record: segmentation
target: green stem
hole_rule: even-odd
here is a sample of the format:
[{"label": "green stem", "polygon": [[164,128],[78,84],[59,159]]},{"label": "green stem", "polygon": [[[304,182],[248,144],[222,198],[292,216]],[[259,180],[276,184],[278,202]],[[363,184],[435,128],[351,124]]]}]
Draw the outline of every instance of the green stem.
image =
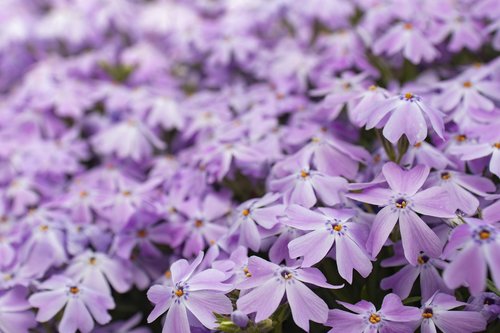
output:
[{"label": "green stem", "polygon": [[396,156],[393,145],[384,137],[381,130],[380,129],[376,129],[376,134],[378,139],[381,143],[389,159],[394,162],[396,161]]}]

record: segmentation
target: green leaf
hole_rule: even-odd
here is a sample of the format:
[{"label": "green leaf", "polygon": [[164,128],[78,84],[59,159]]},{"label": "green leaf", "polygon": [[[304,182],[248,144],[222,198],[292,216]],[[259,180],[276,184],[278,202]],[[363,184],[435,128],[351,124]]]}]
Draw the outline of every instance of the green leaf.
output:
[{"label": "green leaf", "polygon": [[500,296],[500,292],[495,285],[495,283],[489,279],[487,279],[487,288],[492,292],[499,296]]},{"label": "green leaf", "polygon": [[421,296],[411,296],[413,297],[409,297],[404,300],[403,299],[403,304],[406,305],[418,302],[422,301],[421,300]]}]

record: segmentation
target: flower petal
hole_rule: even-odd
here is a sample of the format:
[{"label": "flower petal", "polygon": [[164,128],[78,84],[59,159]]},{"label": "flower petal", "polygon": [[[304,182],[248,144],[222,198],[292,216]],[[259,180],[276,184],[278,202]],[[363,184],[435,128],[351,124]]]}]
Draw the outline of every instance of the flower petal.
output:
[{"label": "flower petal", "polygon": [[431,257],[438,258],[442,252],[442,244],[439,238],[425,222],[413,212],[408,210],[406,213],[400,213],[399,222],[404,253],[407,260],[413,265],[417,265],[417,260],[420,252],[423,252]]},{"label": "flower petal", "polygon": [[296,280],[286,284],[286,291],[288,302],[289,303],[294,321],[297,325],[306,331],[309,331],[309,320],[320,323],[325,323],[328,317],[328,306],[320,297],[315,294],[301,282]]}]

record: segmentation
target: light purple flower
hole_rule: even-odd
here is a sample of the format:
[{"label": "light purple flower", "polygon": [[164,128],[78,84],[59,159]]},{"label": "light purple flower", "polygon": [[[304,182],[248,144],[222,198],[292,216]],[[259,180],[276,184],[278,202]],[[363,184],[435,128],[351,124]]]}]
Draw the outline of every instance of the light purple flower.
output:
[{"label": "light purple flower", "polygon": [[302,266],[308,267],[315,264],[324,258],[333,247],[335,248],[335,255],[339,274],[350,283],[352,282],[353,269],[357,271],[364,277],[368,276],[372,269],[372,264],[364,246],[368,232],[365,228],[365,226],[354,220],[356,213],[354,210],[343,209],[343,210],[323,207],[313,211],[297,205],[291,205],[286,209],[286,214],[289,218],[284,223],[301,230],[311,231],[310,232],[291,241],[288,245],[291,258],[303,257]]},{"label": "light purple flower", "polygon": [[481,313],[485,319],[489,322],[493,321],[499,318],[500,314],[500,296],[499,296],[492,292],[485,292],[475,296],[471,296],[468,301],[468,303],[465,308],[465,310],[470,311],[476,311]]},{"label": "light purple flower", "polygon": [[403,254],[400,243],[396,243],[395,249],[396,255],[381,262],[381,267],[390,267],[406,265],[396,273],[381,280],[380,285],[382,289],[390,289],[404,300],[409,296],[416,281],[419,277],[420,283],[420,291],[423,301],[428,300],[436,291],[451,294],[452,292],[445,284],[438,270],[442,270],[446,266],[446,262],[438,258],[432,258],[424,253],[420,254],[417,260],[417,265],[409,264]]},{"label": "light purple flower", "polygon": [[394,163],[390,162],[384,165],[382,172],[390,187],[389,189],[374,187],[366,189],[359,193],[350,193],[345,196],[355,200],[384,207],[377,214],[373,223],[367,243],[368,250],[373,256],[377,255],[388,238],[398,220],[400,229],[405,258],[412,264],[416,266],[421,251],[432,257],[437,257],[441,256],[442,244],[438,237],[431,229],[416,213],[438,217],[454,217],[453,210],[449,208],[449,197],[445,190],[435,187],[420,191],[430,172],[429,168],[423,165],[419,165],[409,170],[404,170]]},{"label": "light purple flower", "polygon": [[484,177],[473,175],[469,175],[455,171],[449,170],[443,170],[443,171],[432,173],[429,177],[427,184],[429,186],[439,186],[445,189],[450,197],[450,201],[455,207],[457,209],[470,215],[473,215],[479,207],[479,201],[472,193],[483,197],[489,195],[485,192],[493,192],[496,188],[493,182],[489,179]]},{"label": "light purple flower", "polygon": [[27,333],[36,326],[35,315],[30,311],[31,307],[27,300],[27,295],[28,291],[25,287],[17,286],[5,292],[0,292],[0,331],[4,332]]},{"label": "light purple flower", "polygon": [[371,115],[366,125],[367,129],[383,127],[383,136],[393,143],[396,143],[403,134],[408,138],[409,142],[413,145],[419,142],[424,141],[428,133],[428,121],[439,137],[444,138],[444,125],[442,113],[432,107],[428,104],[424,102],[422,97],[410,92],[406,92],[389,98],[372,106],[369,111]]},{"label": "light purple flower", "polygon": [[104,253],[99,253],[88,250],[74,258],[66,271],[67,275],[75,279],[75,281],[80,281],[85,285],[99,292],[107,294],[111,294],[110,284],[118,293],[123,293],[129,290],[131,286],[131,273],[128,262],[118,257],[112,257]]},{"label": "light purple flower", "polygon": [[276,265],[261,258],[254,256],[249,259],[247,270],[248,268],[247,280],[239,284],[237,287],[244,290],[253,289],[239,298],[237,302],[237,308],[245,314],[256,313],[255,321],[259,322],[271,316],[278,307],[282,300],[284,295],[286,294],[291,310],[293,319],[297,325],[306,331],[309,331],[309,320],[320,323],[325,323],[328,316],[328,308],[326,303],[318,296],[311,291],[304,283],[307,283],[325,288],[335,289],[343,287],[328,284],[322,273],[317,268],[301,268],[297,266],[289,267]]},{"label": "light purple flower", "polygon": [[276,202],[282,195],[275,193],[269,193],[259,199],[253,199],[246,202],[239,206],[237,209],[236,215],[229,231],[229,235],[238,232],[240,245],[247,246],[255,252],[259,251],[261,243],[261,236],[259,232],[258,225],[266,229],[272,228],[278,221],[277,217],[283,213],[284,208],[282,204]]},{"label": "light purple flower", "polygon": [[395,25],[391,28],[373,44],[373,50],[375,54],[380,54],[385,53],[389,55],[393,55],[402,51],[403,56],[415,64],[419,64],[422,60],[429,62],[436,58],[439,53],[421,30],[419,26],[409,22],[402,22]]},{"label": "light purple flower", "polygon": [[113,309],[115,306],[113,299],[110,295],[99,292],[82,284],[61,275],[55,275],[38,286],[39,291],[29,298],[29,303],[34,307],[38,308],[36,319],[40,322],[45,322],[51,319],[60,311],[64,308],[64,312],[58,327],[60,332],[69,333],[74,333],[78,330],[83,333],[88,333],[92,331],[94,327],[94,320],[100,324],[106,324],[112,319],[107,310]]},{"label": "light purple flower", "polygon": [[179,260],[172,264],[170,269],[171,275],[171,284],[167,285],[154,285],[147,291],[148,299],[155,304],[155,307],[148,317],[148,322],[152,322],[165,312],[167,313],[162,332],[190,333],[190,323],[188,319],[188,311],[206,327],[212,329],[216,328],[214,312],[220,314],[230,314],[233,309],[230,299],[224,294],[230,290],[231,286],[227,284],[222,283],[226,278],[225,274],[215,269],[209,269],[199,272],[195,272],[203,258],[203,253],[200,253],[194,261],[190,264],[184,259]]},{"label": "light purple flower", "polygon": [[435,293],[422,307],[422,311],[420,325],[421,333],[436,333],[436,326],[444,333],[462,333],[481,332],[485,330],[486,326],[486,320],[479,312],[473,311],[452,311],[453,308],[459,307],[465,305],[465,303],[457,301],[455,297],[451,295],[439,293]]},{"label": "light purple flower", "polygon": [[154,133],[149,129],[138,119],[128,119],[130,120],[120,122],[95,136],[92,142],[95,149],[102,154],[110,154],[114,153],[118,158],[130,158],[139,162],[142,158],[147,158],[151,156],[154,148],[162,149],[166,146],[162,141],[158,139]]},{"label": "light purple flower", "polygon": [[363,300],[353,305],[348,303],[336,301],[353,313],[338,309],[330,310],[326,324],[332,328],[328,333],[358,333],[362,332],[371,333],[389,333],[393,332],[404,333],[414,333],[414,321],[418,320],[420,316],[420,310],[417,308],[403,305],[400,298],[394,294],[389,294],[384,299],[380,310],[376,310],[375,306],[371,303]]},{"label": "light purple flower", "polygon": [[496,286],[500,286],[500,235],[498,226],[498,222],[494,223],[490,223],[474,218],[464,218],[465,223],[457,227],[452,231],[447,245],[443,253],[444,258],[450,259],[451,263],[445,269],[443,275],[444,280],[448,287],[453,288],[457,288],[462,285],[467,286],[472,295],[477,295],[484,290],[486,284],[487,272],[488,266]]},{"label": "light purple flower", "polygon": [[286,165],[282,166],[283,170],[277,170],[277,175],[270,181],[269,186],[271,190],[283,193],[285,204],[297,204],[309,208],[316,204],[319,198],[324,203],[328,205],[334,205],[342,202],[342,194],[346,189],[347,182],[344,178],[331,176],[315,170],[311,168],[308,162],[292,161]]}]

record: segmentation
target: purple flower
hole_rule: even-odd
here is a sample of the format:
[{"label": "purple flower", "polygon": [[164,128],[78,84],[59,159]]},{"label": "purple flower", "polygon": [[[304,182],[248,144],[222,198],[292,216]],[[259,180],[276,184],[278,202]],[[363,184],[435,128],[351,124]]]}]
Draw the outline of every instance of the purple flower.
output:
[{"label": "purple flower", "polygon": [[465,223],[455,228],[450,235],[448,243],[443,253],[444,257],[451,260],[450,264],[446,268],[443,273],[444,280],[448,287],[453,288],[457,288],[462,285],[467,286],[472,295],[477,295],[484,290],[486,284],[487,272],[487,268],[489,267],[495,285],[500,286],[500,236],[498,222],[494,223],[487,223],[481,220],[473,218],[465,218]]},{"label": "purple flower", "polygon": [[438,52],[426,37],[419,27],[412,23],[408,22],[406,23],[402,22],[395,25],[391,28],[373,44],[373,50],[375,54],[387,53],[388,55],[392,55],[402,51],[403,52],[403,56],[415,64],[419,64],[422,60],[429,62],[438,56]]},{"label": "purple flower", "polygon": [[94,327],[94,320],[101,324],[106,324],[112,319],[107,310],[113,309],[115,306],[113,299],[110,295],[102,293],[61,275],[56,275],[40,284],[38,288],[40,291],[32,295],[29,299],[31,306],[38,308],[36,319],[40,322],[45,322],[51,319],[60,311],[64,308],[64,312],[58,327],[60,332],[69,333],[74,333],[78,330],[83,333],[88,333],[92,331]]},{"label": "purple flower", "polygon": [[285,294],[286,294],[291,310],[293,319],[297,325],[306,331],[309,331],[309,320],[320,323],[325,323],[328,316],[328,308],[326,303],[303,284],[307,283],[326,288],[334,289],[343,287],[328,284],[322,273],[317,268],[301,268],[297,266],[287,267],[277,265],[255,256],[249,259],[247,270],[248,270],[247,279],[238,285],[241,290],[252,289],[252,290],[240,297],[237,302],[237,306],[240,311],[247,314],[256,312],[255,322],[259,322],[271,316],[278,307]]},{"label": "purple flower", "polygon": [[200,264],[203,258],[203,253],[200,253],[194,261],[190,264],[184,259],[179,260],[172,264],[170,269],[171,275],[171,284],[167,285],[154,285],[149,289],[147,294],[148,298],[155,306],[153,310],[147,318],[148,322],[152,322],[165,312],[167,313],[163,328],[163,332],[190,333],[190,324],[188,318],[188,311],[206,327],[212,329],[216,327],[214,312],[220,314],[230,314],[233,309],[230,299],[224,294],[230,290],[231,286],[227,284],[222,283],[226,278],[225,274],[215,269],[209,269],[199,272],[194,272]]},{"label": "purple flower", "polygon": [[239,239],[239,244],[246,246],[256,252],[259,251],[261,243],[261,236],[257,227],[258,225],[266,229],[272,228],[278,221],[277,216],[282,214],[284,209],[283,204],[277,204],[276,201],[282,196],[275,193],[269,193],[259,199],[253,199],[246,202],[239,206],[237,209],[236,215],[230,229],[229,234],[232,234],[238,231]]},{"label": "purple flower", "polygon": [[35,316],[30,309],[31,307],[27,300],[27,289],[23,287],[18,286],[0,293],[0,331],[5,332],[28,333],[30,329],[36,326]]},{"label": "purple flower", "polygon": [[81,281],[85,285],[95,290],[105,294],[111,294],[110,284],[118,293],[123,293],[129,290],[131,286],[131,272],[129,268],[128,262],[118,257],[111,257],[104,253],[99,253],[88,250],[74,258],[72,262],[68,267],[66,271],[67,275],[73,278],[77,281]]},{"label": "purple flower", "polygon": [[369,112],[371,115],[366,125],[367,129],[384,127],[383,134],[390,142],[396,143],[404,133],[412,145],[425,140],[428,132],[428,121],[435,132],[442,138],[444,138],[444,126],[442,113],[423,102],[423,98],[410,92],[406,93],[391,97],[381,102],[372,105]]},{"label": "purple flower", "polygon": [[500,177],[500,135],[496,130],[497,123],[492,128],[484,128],[485,135],[477,141],[467,144],[452,147],[449,151],[452,154],[458,155],[463,161],[468,161],[490,156],[489,167],[490,172]]},{"label": "purple flower", "polygon": [[404,170],[394,163],[390,162],[384,165],[382,172],[390,187],[389,189],[374,187],[363,190],[362,193],[350,193],[345,196],[355,200],[384,207],[376,214],[367,242],[367,247],[373,256],[377,255],[388,238],[398,220],[405,257],[412,265],[417,265],[420,252],[423,252],[431,257],[437,257],[441,256],[442,244],[438,237],[431,229],[416,213],[438,217],[454,217],[453,211],[449,207],[449,198],[445,190],[435,187],[430,188],[419,192],[430,172],[429,168],[423,165],[419,165],[409,170]]},{"label": "purple flower", "polygon": [[326,204],[333,205],[342,202],[342,194],[346,189],[347,182],[344,178],[338,177],[333,177],[318,171],[312,169],[307,162],[292,161],[282,166],[283,170],[277,169],[275,178],[270,181],[269,186],[272,191],[279,191],[283,194],[285,203],[294,203],[309,208],[316,204],[319,199]]},{"label": "purple flower", "polygon": [[489,322],[494,320],[498,318],[500,314],[500,297],[494,293],[490,292],[485,292],[475,296],[471,296],[468,301],[468,303],[465,308],[465,310],[470,311],[476,311],[481,313],[485,319]]},{"label": "purple flower", "polygon": [[184,216],[186,220],[175,224],[173,227],[176,236],[171,245],[177,246],[185,240],[183,252],[183,257],[191,257],[197,254],[205,248],[207,244],[213,244],[217,241],[227,232],[227,228],[220,223],[224,215],[228,213],[231,207],[226,194],[215,193],[209,193],[204,197],[193,197],[183,203],[178,209]]},{"label": "purple flower", "polygon": [[452,294],[452,292],[445,284],[438,270],[446,267],[446,262],[440,259],[430,257],[424,253],[420,254],[417,260],[417,265],[408,264],[402,252],[401,246],[394,246],[396,254],[394,257],[382,261],[382,267],[390,267],[406,265],[396,273],[381,280],[380,285],[382,289],[390,289],[403,299],[408,297],[417,279],[420,278],[420,291],[422,296],[422,300],[426,301],[428,299],[438,291]]},{"label": "purple flower", "polygon": [[129,119],[129,120],[121,122],[101,132],[93,138],[93,145],[96,150],[102,154],[110,154],[114,153],[120,158],[130,158],[137,161],[150,157],[153,151],[153,147],[159,149],[163,149],[166,145],[160,140],[138,119]]},{"label": "purple flower", "polygon": [[375,306],[371,303],[363,300],[353,305],[348,303],[336,301],[353,313],[338,309],[334,309],[329,312],[328,320],[325,324],[333,328],[328,333],[357,333],[361,332],[380,333],[389,333],[393,332],[404,333],[414,333],[414,321],[418,320],[420,316],[420,310],[417,308],[403,305],[400,298],[394,294],[389,294],[384,299],[380,310],[376,310]]},{"label": "purple flower", "polygon": [[493,182],[486,178],[474,175],[469,175],[450,170],[443,170],[443,171],[432,173],[429,177],[427,185],[432,186],[438,185],[445,189],[450,197],[450,202],[458,209],[470,215],[473,215],[479,207],[479,201],[471,192],[477,195],[484,196],[489,195],[485,192],[491,192],[495,191],[495,186]]},{"label": "purple flower", "polygon": [[342,210],[327,208],[319,208],[315,211],[296,205],[292,205],[287,208],[286,213],[289,218],[285,223],[295,228],[302,230],[312,231],[291,241],[288,246],[292,258],[299,257],[303,257],[302,266],[310,266],[315,264],[324,258],[334,245],[338,270],[340,275],[350,283],[352,283],[352,279],[353,269],[357,271],[364,277],[368,276],[372,269],[372,265],[369,257],[363,244],[365,243],[367,231],[364,226],[355,220],[356,211],[346,209]]},{"label": "purple flower", "polygon": [[486,326],[486,320],[479,312],[473,311],[450,311],[454,308],[465,305],[466,303],[460,302],[455,299],[455,297],[447,294],[436,293],[422,306],[422,310],[420,324],[421,333],[436,333],[436,326],[444,333],[462,333],[481,332],[485,330]]}]

